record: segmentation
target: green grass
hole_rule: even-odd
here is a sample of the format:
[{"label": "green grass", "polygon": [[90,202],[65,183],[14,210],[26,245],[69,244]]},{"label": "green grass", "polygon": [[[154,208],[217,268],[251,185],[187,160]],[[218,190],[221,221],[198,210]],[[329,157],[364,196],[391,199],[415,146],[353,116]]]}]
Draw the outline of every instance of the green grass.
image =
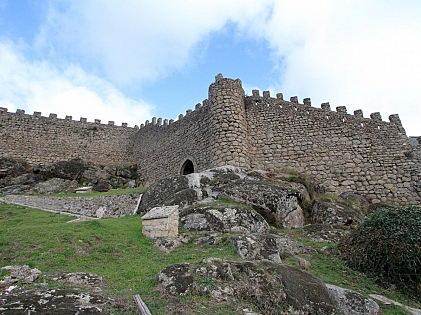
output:
[{"label": "green grass", "polygon": [[[142,224],[140,216],[133,216],[114,219],[105,219],[75,223],[65,223],[72,219],[67,216],[36,210],[24,207],[0,203],[0,266],[25,264],[39,269],[44,272],[92,272],[101,276],[106,280],[109,293],[128,305],[133,305],[131,299],[134,294],[140,294],[153,315],[166,314],[166,309],[169,305],[168,300],[159,293],[156,275],[162,268],[172,264],[184,262],[196,262],[208,257],[217,257],[230,260],[241,259],[227,240],[215,245],[196,246],[193,242],[180,246],[173,253],[165,254],[154,247],[152,241],[141,234]],[[313,264],[309,271],[327,283],[354,290],[364,294],[380,294],[410,306],[419,308],[420,305],[388,289],[382,288],[376,284],[375,280],[349,268],[335,256],[336,245],[312,242],[304,237],[301,229],[279,229],[271,228],[271,233],[283,233],[319,251],[310,257],[302,256]],[[173,314],[228,314],[238,314],[238,306],[231,303],[213,303],[208,297],[192,295],[178,298],[181,309],[169,312]],[[399,315],[407,313],[400,308],[379,303],[383,315]],[[292,257],[283,260],[284,264],[296,265],[296,259]],[[328,245],[332,248],[330,254],[320,253],[321,248]],[[212,287],[211,279],[202,278],[202,285]],[[1,270],[0,277],[6,276],[6,272]]]},{"label": "green grass", "polygon": [[143,193],[146,189],[146,187],[137,187],[135,188],[129,188],[113,189],[109,191],[105,192],[99,192],[77,193],[67,193],[47,194],[48,195],[37,194],[36,196],[60,197],[88,197],[103,196],[118,195],[122,194],[139,193]]},{"label": "green grass", "polygon": [[0,267],[8,265],[21,265],[25,264],[39,269],[44,272],[74,272],[79,271],[96,273],[105,278],[110,293],[124,300],[131,301],[132,295],[139,293],[153,314],[165,314],[166,301],[155,289],[158,285],[157,272],[166,266],[182,262],[195,262],[207,257],[217,257],[225,259],[238,260],[238,256],[230,245],[227,241],[215,247],[210,246],[198,247],[190,243],[180,247],[170,254],[165,254],[154,247],[152,241],[141,234],[142,224],[140,216],[133,216],[114,219],[105,219],[75,223],[66,223],[70,217],[18,206],[4,204],[0,204]]}]

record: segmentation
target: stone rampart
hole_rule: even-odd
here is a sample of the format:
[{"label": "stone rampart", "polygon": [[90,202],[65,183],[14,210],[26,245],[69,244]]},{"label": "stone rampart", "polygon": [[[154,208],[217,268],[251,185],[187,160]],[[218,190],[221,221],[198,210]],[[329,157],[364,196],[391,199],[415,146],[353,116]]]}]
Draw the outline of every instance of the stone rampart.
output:
[{"label": "stone rampart", "polygon": [[0,156],[26,160],[31,165],[46,164],[58,161],[79,158],[85,161],[100,165],[132,165],[132,143],[131,138],[139,128],[128,128],[126,123],[121,126],[114,126],[113,121],[106,124],[101,124],[99,119],[88,123],[84,117],[79,121],[72,120],[72,117],[68,116],[64,119],[59,119],[54,113],[47,117],[41,116],[40,112],[36,112],[32,115],[25,114],[24,110],[19,110],[15,113],[10,113],[4,108],[0,108]]},{"label": "stone rampart", "polygon": [[77,215],[102,218],[109,217],[118,217],[130,215],[135,215],[141,194],[126,194],[105,196],[87,197],[59,197],[37,196],[9,195],[4,197],[4,202],[9,203],[16,204],[35,208],[50,211],[54,211],[70,213]]},{"label": "stone rampart", "polygon": [[202,104],[197,104],[194,111],[188,110],[185,116],[180,115],[177,121],[169,120],[171,121],[153,118],[151,122],[147,121],[141,126],[134,139],[134,160],[138,162],[138,169],[141,181],[148,182],[171,175],[182,174],[186,166],[186,162],[190,161],[194,171],[204,170],[210,166],[212,161],[211,146],[212,133],[210,121],[210,107],[209,103],[206,99]]},{"label": "stone rampart", "polygon": [[251,167],[259,169],[280,170],[286,167],[292,167],[311,176],[335,192],[351,191],[364,195],[373,202],[385,202],[390,199],[399,202],[420,202],[419,197],[412,184],[411,173],[415,159],[409,155],[411,147],[398,115],[391,115],[388,122],[382,121],[380,113],[372,113],[369,118],[364,118],[361,110],[356,110],[352,116],[344,106],[337,107],[335,111],[331,111],[329,103],[325,103],[319,108],[312,107],[310,99],[304,99],[303,104],[299,104],[297,98],[293,97],[288,101],[283,100],[282,94],[278,94],[276,98],[271,98],[269,92],[264,92],[263,97],[259,96],[259,91],[255,90],[252,96],[246,98],[246,109],[249,132]]},{"label": "stone rampart", "polygon": [[391,115],[388,122],[382,120],[380,113],[373,113],[366,119],[360,109],[349,114],[344,106],[337,107],[335,112],[331,110],[329,103],[322,103],[321,108],[311,107],[311,100],[307,98],[300,104],[296,96],[286,101],[281,93],[272,98],[267,90],[260,96],[259,91],[254,90],[251,96],[246,96],[240,80],[227,79],[218,74],[209,88],[208,98],[196,106],[195,110],[189,110],[175,121],[155,117],[138,128],[118,127],[111,122],[107,125],[101,124],[98,120],[94,123],[87,123],[85,118],[77,122],[68,117],[58,120],[54,114],[44,118],[38,112],[28,116],[21,111],[12,114],[0,108],[0,155],[26,159],[31,164],[42,164],[75,158],[101,165],[117,165],[138,164],[140,181],[145,184],[170,175],[186,174],[224,165],[278,171],[291,167],[314,178],[333,192],[351,191],[365,196],[374,203],[392,201],[399,203],[421,203],[421,146],[411,146],[398,115]]}]

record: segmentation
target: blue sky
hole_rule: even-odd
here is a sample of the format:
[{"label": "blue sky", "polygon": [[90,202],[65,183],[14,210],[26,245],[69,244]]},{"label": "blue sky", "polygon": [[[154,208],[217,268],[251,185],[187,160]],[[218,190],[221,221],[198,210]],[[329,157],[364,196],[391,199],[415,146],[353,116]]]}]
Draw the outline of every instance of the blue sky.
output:
[{"label": "blue sky", "polygon": [[301,99],[311,97],[313,106],[319,107],[322,102],[330,101],[331,107],[346,106],[349,113],[361,108],[366,118],[373,112],[380,112],[386,122],[390,114],[399,114],[408,135],[415,136],[421,135],[420,119],[421,111],[421,1],[407,0],[223,0],[123,0],[0,0],[0,106],[13,111],[24,108],[28,114],[40,110],[45,117],[54,112],[62,118],[70,114],[75,120],[85,116],[90,121],[99,118],[105,123],[109,120],[137,125],[154,116],[173,119],[207,97],[208,86],[220,72],[226,77],[241,78],[246,93],[251,94],[251,89],[270,90],[272,95],[281,91],[286,98],[296,95]]}]

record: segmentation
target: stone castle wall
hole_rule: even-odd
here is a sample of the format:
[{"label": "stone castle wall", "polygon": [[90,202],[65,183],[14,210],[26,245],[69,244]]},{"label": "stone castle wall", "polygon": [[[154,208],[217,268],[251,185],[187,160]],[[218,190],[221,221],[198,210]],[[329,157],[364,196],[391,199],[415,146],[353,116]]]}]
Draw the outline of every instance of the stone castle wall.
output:
[{"label": "stone castle wall", "polygon": [[365,119],[360,109],[349,115],[346,108],[341,106],[332,111],[328,103],[322,104],[321,108],[312,107],[310,99],[305,99],[300,105],[296,96],[286,102],[280,92],[274,99],[266,90],[261,97],[256,89],[251,96],[246,96],[239,80],[226,79],[218,75],[210,86],[208,98],[196,106],[195,110],[188,110],[185,116],[180,115],[177,121],[155,118],[141,125],[141,129],[93,123],[71,121],[71,118],[41,117],[39,113],[27,115],[19,111],[15,115],[0,108],[0,155],[26,159],[31,164],[45,164],[55,161],[75,158],[101,165],[123,165],[137,163],[141,182],[146,183],[171,175],[181,174],[185,171],[201,171],[215,166],[227,165],[276,171],[291,167],[316,179],[334,192],[351,191],[364,195],[374,203],[392,200],[398,203],[421,203],[421,146],[411,146],[398,115],[391,115],[388,122],[382,121],[379,113],[374,113]]},{"label": "stone castle wall", "polygon": [[373,202],[385,202],[390,199],[399,202],[419,202],[411,173],[416,161],[417,154],[411,158],[409,153],[412,148],[397,115],[391,115],[388,122],[382,121],[379,113],[373,113],[370,118],[364,118],[361,110],[355,111],[353,115],[349,114],[344,106],[337,107],[336,111],[331,111],[328,103],[322,104],[322,108],[311,107],[310,99],[305,99],[301,105],[295,96],[289,101],[284,101],[281,93],[275,98],[271,98],[268,91],[261,97],[256,89],[251,96],[246,98],[245,102],[249,132],[251,164],[252,168],[275,170],[281,170],[286,167],[292,167],[314,178],[320,183],[336,192],[351,191],[364,195]]},{"label": "stone castle wall", "polygon": [[181,174],[184,163],[188,160],[192,162],[195,171],[203,170],[211,166],[212,160],[212,135],[210,119],[210,106],[207,100],[201,104],[197,104],[194,111],[188,110],[185,116],[180,115],[177,121],[169,120],[171,121],[153,118],[152,122],[146,121],[145,125],[142,124],[140,129],[134,139],[134,159],[139,162],[138,169],[141,181],[145,183],[161,178],[172,175]]},{"label": "stone castle wall", "polygon": [[10,113],[4,108],[0,108],[0,155],[2,156],[26,160],[31,165],[43,164],[75,158],[80,158],[85,161],[100,165],[128,165],[133,164],[132,157],[132,143],[131,138],[138,128],[130,128],[125,124],[121,126],[114,126],[112,121],[108,125],[102,124],[97,119],[95,123],[88,122],[83,118],[79,121],[75,121],[69,116],[64,119],[58,119],[53,113],[48,117],[43,117],[39,111],[30,116],[20,109],[15,113]]}]

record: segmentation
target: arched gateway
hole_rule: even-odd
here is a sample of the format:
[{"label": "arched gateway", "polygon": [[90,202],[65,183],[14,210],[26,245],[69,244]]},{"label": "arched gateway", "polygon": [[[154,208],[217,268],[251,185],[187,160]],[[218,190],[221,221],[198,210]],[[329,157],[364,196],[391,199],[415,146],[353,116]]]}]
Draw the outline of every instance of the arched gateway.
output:
[{"label": "arched gateway", "polygon": [[181,170],[181,175],[187,175],[193,173],[194,173],[194,166],[192,161],[188,159],[183,163]]}]

